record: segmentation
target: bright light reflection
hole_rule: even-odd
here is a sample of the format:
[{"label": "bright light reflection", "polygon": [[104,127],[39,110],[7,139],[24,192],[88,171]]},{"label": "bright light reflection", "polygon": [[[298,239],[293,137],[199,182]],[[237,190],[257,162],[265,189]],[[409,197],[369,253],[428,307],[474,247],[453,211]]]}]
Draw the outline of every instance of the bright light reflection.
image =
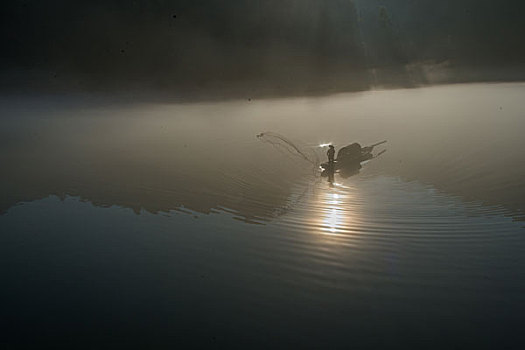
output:
[{"label": "bright light reflection", "polygon": [[322,203],[323,208],[322,213],[321,231],[330,234],[338,234],[345,233],[345,228],[350,220],[349,213],[342,205],[342,201],[349,195],[330,192],[323,194]]},{"label": "bright light reflection", "polygon": [[343,185],[339,183],[334,183],[332,184],[336,187],[344,188],[345,189],[349,189],[350,187]]},{"label": "bright light reflection", "polygon": [[327,147],[331,145],[331,143],[326,143],[324,144],[320,144],[319,146],[320,148]]}]

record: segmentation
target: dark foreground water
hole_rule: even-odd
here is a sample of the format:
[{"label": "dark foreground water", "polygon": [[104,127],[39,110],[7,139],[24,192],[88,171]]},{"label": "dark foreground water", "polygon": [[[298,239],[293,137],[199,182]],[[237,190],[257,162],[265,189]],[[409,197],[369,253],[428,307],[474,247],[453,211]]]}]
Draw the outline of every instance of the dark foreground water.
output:
[{"label": "dark foreground water", "polygon": [[[194,347],[437,348],[522,348],[525,343],[522,327],[525,308],[525,231],[522,219],[524,178],[522,97],[525,91],[524,84],[452,86],[414,90],[376,92],[311,99],[248,101],[193,105],[167,104],[118,105],[82,98],[5,98],[2,104],[0,254],[1,344],[10,347],[48,344],[87,348],[173,348],[179,345]],[[323,155],[317,144],[332,141],[339,147],[355,141],[367,144],[387,138],[386,153],[366,164],[360,173],[349,177],[337,175],[332,187],[309,162],[281,147],[258,141],[255,134],[272,129],[290,137],[312,158]]]}]

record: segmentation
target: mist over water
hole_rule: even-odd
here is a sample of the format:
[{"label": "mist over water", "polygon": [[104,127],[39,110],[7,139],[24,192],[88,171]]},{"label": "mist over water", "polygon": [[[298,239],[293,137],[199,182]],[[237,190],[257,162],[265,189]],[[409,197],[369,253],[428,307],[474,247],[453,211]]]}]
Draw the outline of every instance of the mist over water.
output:
[{"label": "mist over water", "polygon": [[0,349],[41,348],[95,349],[282,348],[349,349],[524,349],[525,268],[525,117],[524,113],[525,79],[525,2],[520,0],[75,0],[11,0],[0,2],[0,222]]},{"label": "mist over water", "polygon": [[[457,85],[412,90],[376,91],[358,94],[342,94],[329,97],[239,101],[191,104],[108,104],[102,101],[87,105],[81,99],[62,107],[60,100],[45,102],[24,97],[3,100],[3,138],[2,155],[5,166],[3,212],[16,203],[55,194],[61,197],[70,195],[107,205],[116,205],[154,212],[174,210],[182,206],[205,214],[218,206],[246,211],[245,202],[257,199],[253,208],[260,215],[288,198],[290,187],[306,175],[316,177],[314,170],[326,156],[320,144],[333,143],[337,149],[357,141],[364,146],[386,139],[388,152],[366,165],[363,171],[368,174],[382,174],[429,184],[450,194],[492,205],[501,205],[517,215],[524,207],[522,150],[524,145],[521,97],[525,89],[523,84],[498,84],[494,85]],[[272,137],[290,149],[276,149],[270,146]],[[256,135],[267,130],[279,131],[261,138]]]},{"label": "mist over water", "polygon": [[[94,96],[11,96],[1,99],[0,186],[1,272],[6,281],[0,297],[9,301],[1,327],[8,330],[7,344],[76,343],[80,338],[90,344],[165,347],[176,345],[197,346],[348,346],[381,348],[387,344],[432,348],[466,347],[491,348],[523,344],[519,330],[525,283],[522,272],[525,247],[523,219],[525,192],[523,155],[525,122],[521,106],[525,87],[524,83],[451,85],[418,89],[339,94],[330,96],[199,103],[122,102]],[[384,140],[386,152],[367,162],[354,174],[335,173],[333,185],[320,173],[319,164],[326,161],[326,144],[334,144],[337,150],[356,141],[365,147]]]}]

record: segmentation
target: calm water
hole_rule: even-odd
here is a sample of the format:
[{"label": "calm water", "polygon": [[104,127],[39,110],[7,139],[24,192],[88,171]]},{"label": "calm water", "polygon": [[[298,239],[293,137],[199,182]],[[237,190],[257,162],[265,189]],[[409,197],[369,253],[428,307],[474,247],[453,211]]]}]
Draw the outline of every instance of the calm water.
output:
[{"label": "calm water", "polygon": [[[161,103],[119,103],[90,97],[3,97],[0,136],[1,181],[0,256],[3,343],[9,346],[48,343],[92,348],[201,346],[381,348],[521,348],[525,344],[521,329],[525,304],[525,226],[522,220],[525,207],[524,116],[522,111],[525,84],[461,85],[397,91],[380,91],[315,98],[193,104]],[[254,135],[269,130],[281,133],[312,158],[324,159],[320,143],[333,142],[338,148],[356,141],[364,145],[387,139],[386,153],[364,165],[359,174],[345,178],[336,174],[334,187],[321,177],[316,166],[283,148],[259,141]]]}]

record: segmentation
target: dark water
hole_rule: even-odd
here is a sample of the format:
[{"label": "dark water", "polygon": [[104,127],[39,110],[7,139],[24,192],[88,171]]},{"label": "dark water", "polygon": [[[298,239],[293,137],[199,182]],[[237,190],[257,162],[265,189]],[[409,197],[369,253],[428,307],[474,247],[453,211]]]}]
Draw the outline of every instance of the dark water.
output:
[{"label": "dark water", "polygon": [[[201,346],[229,347],[444,348],[522,348],[525,342],[521,330],[525,301],[525,228],[521,220],[524,203],[523,118],[524,84],[498,85],[462,85],[412,90],[383,91],[309,99],[292,99],[201,104],[117,104],[83,97],[3,98],[0,155],[2,161],[0,235],[2,318],[0,343],[10,346],[50,344],[94,348]],[[338,148],[357,140],[364,145],[387,139],[386,153],[364,165],[359,174],[348,177],[336,176],[332,187],[314,165],[284,148],[259,141],[254,135],[273,129],[288,137],[312,159],[324,159],[320,143],[334,142]]]}]

